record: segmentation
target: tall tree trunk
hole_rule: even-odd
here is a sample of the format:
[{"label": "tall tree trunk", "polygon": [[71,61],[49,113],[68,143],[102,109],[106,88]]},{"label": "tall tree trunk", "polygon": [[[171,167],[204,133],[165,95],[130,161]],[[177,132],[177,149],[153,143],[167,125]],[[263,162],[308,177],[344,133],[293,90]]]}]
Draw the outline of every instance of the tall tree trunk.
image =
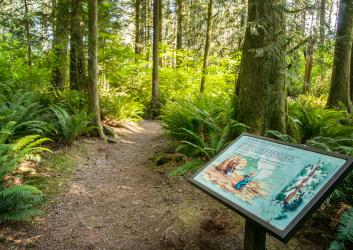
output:
[{"label": "tall tree trunk", "polygon": [[81,90],[85,88],[86,84],[85,59],[84,54],[84,50],[82,30],[81,24],[82,20],[82,0],[72,0],[71,11],[71,16],[70,39],[70,88],[72,89]]},{"label": "tall tree trunk", "polygon": [[177,49],[176,56],[176,67],[180,67],[179,66],[181,62],[180,56],[178,56],[179,51],[182,49],[182,45],[183,41],[182,42],[183,30],[183,7],[182,0],[176,0],[177,10],[177,33],[176,38],[177,36],[176,43],[176,51]]},{"label": "tall tree trunk", "polygon": [[25,32],[26,36],[27,52],[28,65],[31,66],[32,66],[32,50],[31,45],[30,28],[30,20],[29,13],[28,4],[27,0],[24,0],[25,16]]},{"label": "tall tree trunk", "polygon": [[[243,54],[241,62],[241,70],[238,79],[240,100],[238,114],[239,121],[248,125],[251,129],[250,131],[256,134],[264,134],[268,130],[276,130],[284,133],[286,129],[286,85],[285,72],[286,68],[285,51],[285,26],[284,15],[279,5],[282,5],[284,1],[272,0],[265,1],[259,0],[248,0],[248,18],[246,31],[243,48]],[[261,22],[261,28],[257,28],[257,33],[252,29],[256,28],[252,24]],[[274,46],[276,46],[276,50],[270,49]]]},{"label": "tall tree trunk", "polygon": [[[159,0],[158,13],[159,18],[158,31],[158,39],[159,47],[162,43],[163,23],[163,5],[162,0]],[[159,56],[159,65],[161,68],[163,64],[163,60],[162,56]]]},{"label": "tall tree trunk", "polygon": [[135,0],[135,52],[136,54],[140,54],[141,53],[141,49],[140,32],[140,12],[141,0]]},{"label": "tall tree trunk", "polygon": [[352,47],[353,39],[353,1],[349,0],[340,0],[337,28],[336,41],[332,75],[331,86],[328,99],[327,106],[333,108],[340,108],[340,101],[350,110],[350,78],[351,56]]},{"label": "tall tree trunk", "polygon": [[325,40],[325,36],[326,16],[326,1],[328,0],[321,0],[320,3],[319,17],[320,19],[320,45],[323,45]]},{"label": "tall tree trunk", "polygon": [[54,63],[52,71],[52,79],[51,81],[53,86],[60,89],[64,89],[67,76],[67,48],[69,40],[69,32],[67,28],[70,24],[69,16],[70,8],[70,0],[59,0],[57,4],[56,18],[54,34],[53,45],[54,59]]},{"label": "tall tree trunk", "polygon": [[200,92],[203,93],[204,93],[205,89],[206,78],[208,65],[208,59],[210,50],[211,38],[211,33],[212,29],[211,24],[212,26],[213,7],[213,0],[209,0],[208,7],[207,27],[205,43],[205,48],[204,53],[203,64],[201,81]]},{"label": "tall tree trunk", "polygon": [[152,80],[152,116],[154,119],[157,115],[158,117],[159,105],[159,86],[158,67],[159,57],[158,53],[159,47],[159,40],[158,42],[159,36],[159,0],[153,0],[153,59]]},{"label": "tall tree trunk", "polygon": [[305,54],[306,56],[305,72],[304,77],[304,84],[303,93],[305,94],[309,92],[310,91],[312,74],[313,64],[313,56],[314,50],[315,40],[313,36],[310,36],[309,40],[308,41],[307,49]]},{"label": "tall tree trunk", "polygon": [[350,75],[350,99],[352,102],[353,98],[353,45],[352,43],[351,59]]},{"label": "tall tree trunk", "polygon": [[87,84],[88,82],[89,104],[89,110],[94,116],[94,124],[97,128],[99,136],[104,137],[103,129],[101,123],[99,101],[98,86],[98,62],[97,29],[97,18],[98,14],[97,5],[97,0],[88,0],[88,79]]}]

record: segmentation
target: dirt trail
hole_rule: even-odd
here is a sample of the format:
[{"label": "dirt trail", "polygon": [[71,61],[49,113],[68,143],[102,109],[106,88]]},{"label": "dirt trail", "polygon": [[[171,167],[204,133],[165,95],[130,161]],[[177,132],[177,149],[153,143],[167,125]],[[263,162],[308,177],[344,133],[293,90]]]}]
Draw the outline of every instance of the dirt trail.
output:
[{"label": "dirt trail", "polygon": [[[150,159],[157,152],[163,151],[167,145],[160,126],[157,122],[145,121],[139,125],[118,131],[122,136],[120,142],[116,144],[107,144],[95,139],[83,139],[75,143],[69,150],[77,152],[79,163],[71,180],[46,208],[46,215],[39,221],[21,228],[27,238],[34,239],[31,244],[33,249],[241,249],[244,222],[242,218],[211,199],[187,183],[185,179],[176,180],[166,177],[164,167],[156,167]],[[286,247],[277,241],[270,238],[268,249],[321,249],[307,243],[305,247],[295,239]]]}]

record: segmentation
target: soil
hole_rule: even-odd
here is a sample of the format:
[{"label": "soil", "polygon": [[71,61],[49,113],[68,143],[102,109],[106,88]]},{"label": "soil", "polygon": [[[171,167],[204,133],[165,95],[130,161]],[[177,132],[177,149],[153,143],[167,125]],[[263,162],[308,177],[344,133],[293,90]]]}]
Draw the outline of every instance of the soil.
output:
[{"label": "soil", "polygon": [[[66,149],[76,155],[79,160],[70,180],[62,187],[60,193],[51,199],[44,209],[46,214],[32,223],[7,226],[0,229],[4,242],[0,249],[156,249],[242,249],[242,239],[244,231],[244,219],[190,185],[185,178],[171,178],[166,174],[178,164],[174,160],[157,167],[151,158],[157,154],[166,151],[170,146],[158,122],[144,121],[138,125],[130,124],[116,132],[120,135],[117,143],[113,144],[90,138],[81,139]],[[315,236],[310,235],[310,239],[300,234],[285,245],[268,235],[267,249],[323,249],[325,242],[314,241]]]}]

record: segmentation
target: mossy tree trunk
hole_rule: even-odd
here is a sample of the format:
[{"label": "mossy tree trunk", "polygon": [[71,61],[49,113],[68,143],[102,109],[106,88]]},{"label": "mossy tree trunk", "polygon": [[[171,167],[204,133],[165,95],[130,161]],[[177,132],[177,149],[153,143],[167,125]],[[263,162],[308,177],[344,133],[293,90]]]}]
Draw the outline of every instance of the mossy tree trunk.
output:
[{"label": "mossy tree trunk", "polygon": [[[176,50],[179,51],[182,49],[182,45],[183,39],[182,40],[183,32],[183,5],[182,0],[176,0],[177,10],[177,33],[176,46]],[[180,55],[179,57],[177,52],[176,57],[176,67],[179,67],[181,63]]]},{"label": "mossy tree trunk", "polygon": [[158,116],[159,110],[159,79],[158,75],[159,57],[158,50],[159,52],[159,5],[160,1],[158,0],[153,0],[153,59],[152,80],[152,117],[154,118]]},{"label": "mossy tree trunk", "polygon": [[85,62],[84,50],[82,30],[82,0],[72,0],[71,9],[71,16],[70,39],[70,89],[80,90],[84,89],[86,85],[86,81]]},{"label": "mossy tree trunk", "polygon": [[208,7],[207,27],[205,42],[205,47],[203,60],[203,64],[201,80],[200,91],[202,93],[204,93],[205,89],[206,80],[208,64],[209,62],[209,57],[211,42],[212,23],[213,9],[213,0],[209,0]]},{"label": "mossy tree trunk", "polygon": [[24,22],[25,24],[25,31],[27,50],[27,57],[28,61],[27,62],[29,66],[32,66],[32,52],[31,39],[30,28],[31,24],[31,20],[29,14],[28,0],[24,0],[25,18]]},{"label": "mossy tree trunk", "polygon": [[240,101],[238,111],[238,120],[252,127],[250,132],[257,134],[264,134],[268,130],[276,130],[284,133],[286,129],[286,97],[287,99],[285,72],[286,68],[285,55],[285,20],[282,11],[282,7],[283,1],[270,0],[266,1],[258,0],[248,0],[248,16],[247,25],[243,48],[243,53],[238,82]]},{"label": "mossy tree trunk", "polygon": [[303,93],[306,94],[310,91],[311,85],[312,74],[313,66],[313,58],[315,42],[313,35],[311,35],[308,41],[308,43],[305,55],[305,61],[306,61],[305,65],[304,84]]},{"label": "mossy tree trunk", "polygon": [[353,45],[352,43],[351,59],[350,77],[350,98],[352,102],[353,99]]},{"label": "mossy tree trunk", "polygon": [[135,0],[135,52],[136,54],[140,54],[141,52],[141,48],[140,33],[140,14],[141,4],[141,0]]},{"label": "mossy tree trunk", "polygon": [[101,122],[100,113],[99,99],[98,88],[98,61],[97,28],[97,18],[98,14],[97,5],[97,0],[88,0],[88,79],[87,84],[88,82],[89,104],[89,110],[94,116],[94,125],[97,127],[98,133],[101,137],[105,138]]},{"label": "mossy tree trunk", "polygon": [[332,76],[331,85],[327,106],[333,108],[340,108],[340,103],[342,103],[349,111],[351,103],[350,96],[350,78],[351,56],[353,37],[353,0],[340,0],[337,28],[336,39]]},{"label": "mossy tree trunk", "polygon": [[53,86],[60,89],[64,89],[67,77],[67,65],[68,67],[67,58],[67,50],[69,39],[69,32],[68,28],[70,24],[70,15],[69,17],[70,9],[70,0],[59,0],[57,3],[56,17],[54,34],[53,47],[54,59],[54,63],[52,71],[52,77],[51,81]]}]

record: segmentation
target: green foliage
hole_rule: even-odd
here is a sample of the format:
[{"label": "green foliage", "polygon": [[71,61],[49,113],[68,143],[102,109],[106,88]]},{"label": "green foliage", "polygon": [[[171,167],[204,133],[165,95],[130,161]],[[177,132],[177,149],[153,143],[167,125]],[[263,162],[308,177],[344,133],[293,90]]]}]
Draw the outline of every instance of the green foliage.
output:
[{"label": "green foliage", "polygon": [[336,240],[334,240],[331,244],[329,249],[332,250],[343,250],[348,249],[347,245],[350,244],[351,247],[353,243],[353,208],[350,208],[342,214],[339,220],[339,224],[337,229],[337,233]]},{"label": "green foliage", "polygon": [[42,201],[43,195],[41,191],[36,188],[32,186],[26,185],[17,185],[5,189],[0,191],[0,223],[7,222],[29,221],[32,217],[41,215],[42,211],[34,207]]},{"label": "green foliage", "polygon": [[173,102],[170,102],[163,108],[161,118],[168,134],[181,142],[176,150],[183,153],[195,156],[202,156],[209,159],[225,147],[229,141],[248,129],[246,125],[237,122],[232,119],[233,114],[232,109],[232,99],[226,96],[201,95],[193,98],[188,97],[184,99],[179,99]]},{"label": "green foliage", "polygon": [[169,173],[169,176],[175,177],[184,176],[191,172],[194,172],[198,170],[204,163],[204,161],[198,159],[194,159],[194,160],[189,161],[178,167],[176,169]]},{"label": "green foliage", "polygon": [[102,118],[108,117],[116,119],[120,121],[126,121],[128,120],[133,121],[137,121],[141,120],[141,116],[144,110],[144,105],[136,101],[128,95],[121,93],[113,93],[111,94],[107,93],[103,95],[102,94],[100,103],[101,113]]},{"label": "green foliage", "polygon": [[308,100],[303,100],[299,99],[297,100],[289,100],[288,107],[289,111],[288,118],[289,134],[297,141],[301,143],[316,137],[328,137],[332,138],[341,137],[350,137],[353,133],[353,128],[351,122],[351,117],[344,111],[333,110],[331,109],[326,109],[319,104],[314,104]]},{"label": "green foliage", "polygon": [[23,221],[28,220],[32,217],[40,214],[42,212],[34,207],[36,205],[42,200],[43,194],[35,187],[27,185],[14,185],[7,181],[7,177],[13,173],[18,167],[21,161],[30,157],[43,151],[49,151],[49,149],[39,146],[50,139],[42,138],[38,135],[29,135],[21,138],[10,144],[6,143],[9,135],[11,135],[11,131],[8,126],[6,129],[1,129],[0,134],[1,134],[0,149],[0,223],[6,222]]},{"label": "green foliage", "polygon": [[2,89],[0,93],[0,127],[3,127],[11,122],[11,123],[15,124],[13,126],[12,136],[17,137],[29,134],[39,134],[43,135],[48,132],[47,124],[42,118],[45,109],[44,108],[39,101],[39,94],[34,91],[29,91],[25,89],[17,89],[17,85],[12,83],[7,84],[0,84],[0,86]]},{"label": "green foliage", "polygon": [[90,122],[91,118],[86,112],[78,112],[80,113],[70,115],[66,110],[56,105],[51,105],[50,108],[51,111],[54,115],[53,119],[54,121],[53,125],[55,133],[59,138],[62,141],[67,144],[70,144],[76,139],[83,134],[88,132],[92,128],[88,126]]}]

